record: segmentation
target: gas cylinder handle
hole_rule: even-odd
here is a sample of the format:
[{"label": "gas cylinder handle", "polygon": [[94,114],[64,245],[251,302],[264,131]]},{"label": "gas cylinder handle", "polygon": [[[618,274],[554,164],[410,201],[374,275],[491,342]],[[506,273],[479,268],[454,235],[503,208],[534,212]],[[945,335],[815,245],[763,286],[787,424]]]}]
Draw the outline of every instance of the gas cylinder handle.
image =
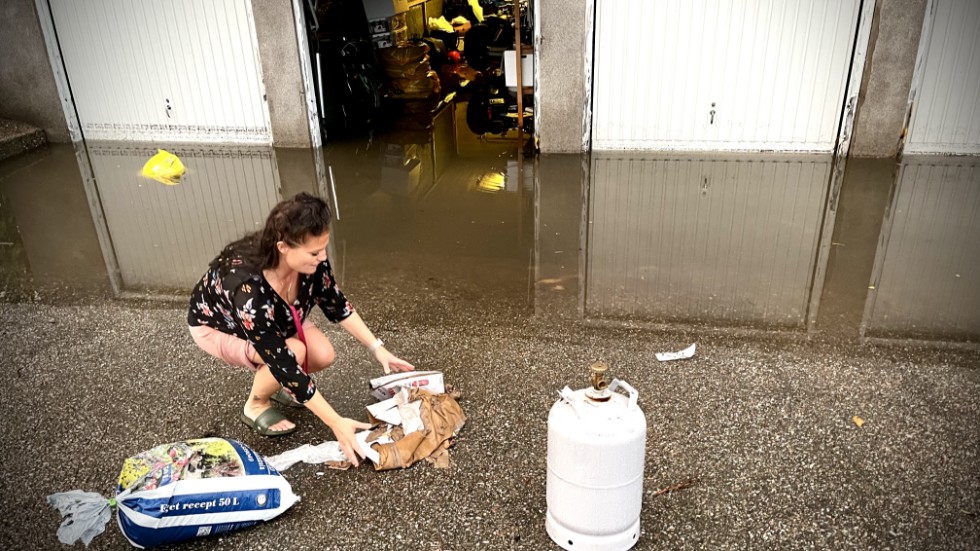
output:
[{"label": "gas cylinder handle", "polygon": [[560,398],[571,405],[577,417],[582,418],[582,411],[581,409],[582,405],[580,400],[568,386],[566,385],[559,393]]},{"label": "gas cylinder handle", "polygon": [[638,395],[638,391],[628,383],[619,379],[614,379],[609,386],[609,391],[614,391],[620,387],[627,391],[629,395],[628,409],[632,410],[637,407]]}]

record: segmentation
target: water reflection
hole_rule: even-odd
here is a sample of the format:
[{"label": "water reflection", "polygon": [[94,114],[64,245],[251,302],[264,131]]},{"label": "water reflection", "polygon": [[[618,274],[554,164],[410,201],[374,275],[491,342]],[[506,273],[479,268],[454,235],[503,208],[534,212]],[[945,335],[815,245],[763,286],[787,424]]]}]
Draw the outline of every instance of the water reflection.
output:
[{"label": "water reflection", "polygon": [[0,252],[0,273],[4,286],[3,293],[26,293],[30,297],[38,287],[65,286],[104,293],[109,289],[106,269],[74,150],[70,145],[52,144],[43,148],[0,162],[0,226],[2,233]]},{"label": "water reflection", "polygon": [[182,159],[188,171],[177,186],[167,186],[140,176],[140,169],[157,149],[129,145],[100,143],[88,146],[89,158],[123,289],[177,290],[192,287],[205,266],[222,246],[241,235],[260,228],[268,212],[281,198],[278,171],[272,147],[205,147],[178,146],[167,148]]},{"label": "water reflection", "polygon": [[[140,168],[156,149],[128,144],[91,143],[80,166],[71,146],[53,146],[0,163],[0,273],[5,293],[20,279],[31,288],[58,281],[71,288],[106,286],[113,273],[120,293],[149,291],[182,299],[208,261],[223,244],[260,226],[272,204],[299,191],[324,192],[342,216],[334,223],[331,257],[345,290],[376,319],[413,323],[441,323],[507,326],[515,322],[596,319],[804,328],[841,334],[978,340],[980,332],[980,160],[973,158],[907,158],[901,162],[849,160],[836,217],[826,215],[832,160],[826,156],[754,155],[599,155],[584,161],[576,155],[520,159],[512,142],[439,144],[438,133],[453,133],[445,121],[416,142],[381,135],[372,148],[333,146],[324,153],[334,178],[332,187],[316,180],[312,151],[245,147],[171,146],[188,168],[180,185],[167,186],[139,177]],[[815,280],[825,268],[826,282]]]},{"label": "water reflection", "polygon": [[[450,119],[437,117],[430,131],[406,140],[404,135],[380,135],[378,151],[332,144],[325,153],[334,175],[341,219],[334,229],[338,260],[343,267],[340,279],[359,302],[366,297],[379,297],[372,308],[387,319],[431,323],[484,323],[503,324],[526,318],[534,303],[533,284],[529,270],[533,245],[534,162],[518,163],[514,141],[481,141],[465,131],[456,137]],[[465,109],[457,107],[457,118],[465,116]]]},{"label": "water reflection", "polygon": [[883,223],[862,328],[869,335],[890,335],[920,337],[973,338],[980,336],[980,216],[980,158],[908,157],[901,163],[891,202]]},{"label": "water reflection", "polygon": [[589,196],[589,216],[584,307],[586,316],[649,319],[660,321],[706,321],[774,326],[803,327],[811,297],[820,226],[825,208],[831,165],[830,156],[760,156],[692,157],[632,155],[628,157],[596,154],[592,160],[592,187]]}]

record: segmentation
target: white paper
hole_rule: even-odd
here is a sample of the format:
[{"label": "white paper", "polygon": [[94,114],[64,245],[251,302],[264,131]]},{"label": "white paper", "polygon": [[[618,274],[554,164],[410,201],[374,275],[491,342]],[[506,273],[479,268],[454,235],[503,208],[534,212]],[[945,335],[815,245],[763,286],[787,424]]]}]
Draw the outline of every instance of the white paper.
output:
[{"label": "white paper", "polygon": [[687,359],[693,357],[695,354],[696,348],[696,344],[693,344],[688,347],[678,352],[660,353],[656,353],[657,360],[662,362],[683,359]]},{"label": "white paper", "polygon": [[425,428],[422,422],[422,400],[417,400],[407,404],[398,404],[398,414],[402,419],[402,428],[406,436],[419,431]]},{"label": "white paper", "polygon": [[421,412],[421,400],[407,402],[409,394],[408,389],[402,388],[391,398],[367,406],[368,412],[376,419],[390,425],[401,425],[406,435],[423,428],[420,416]]},{"label": "white paper", "polygon": [[425,389],[435,394],[445,393],[445,389],[442,373],[437,371],[425,371],[423,372],[405,372],[392,374],[371,380],[370,385],[372,389],[371,393],[377,400],[385,400],[391,398],[399,389],[407,387]]},{"label": "white paper", "polygon": [[375,418],[383,422],[394,425],[400,424],[401,418],[398,412],[395,398],[390,398],[367,406],[368,412]]},{"label": "white paper", "polygon": [[376,388],[401,379],[437,374],[441,373],[437,371],[410,371],[408,372],[401,372],[389,374],[381,377],[375,378],[370,380],[370,384],[371,388]]},{"label": "white paper", "polygon": [[[378,452],[372,448],[370,444],[367,443],[367,439],[373,430],[365,430],[354,434],[355,437],[365,457],[376,464],[380,463],[380,456]],[[386,444],[394,441],[386,434],[371,443]]]}]

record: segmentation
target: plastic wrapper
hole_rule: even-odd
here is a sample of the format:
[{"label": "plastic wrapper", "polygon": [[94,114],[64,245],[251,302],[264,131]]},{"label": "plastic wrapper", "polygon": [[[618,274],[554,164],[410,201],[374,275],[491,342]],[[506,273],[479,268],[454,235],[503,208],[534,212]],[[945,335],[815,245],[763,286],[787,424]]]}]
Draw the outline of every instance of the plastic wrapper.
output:
[{"label": "plastic wrapper", "polygon": [[440,92],[441,86],[437,74],[433,71],[429,71],[424,75],[409,79],[391,79],[389,83],[393,97],[407,99],[425,99]]},{"label": "plastic wrapper", "polygon": [[121,470],[114,500],[108,500],[96,494],[75,491],[50,495],[47,500],[60,511],[65,519],[58,531],[60,541],[69,545],[80,539],[87,544],[103,530],[110,517],[109,507],[115,505],[119,525],[124,535],[133,546],[141,548],[174,543],[205,536],[220,534],[251,526],[276,517],[298,501],[289,484],[259,453],[236,441],[220,438],[204,438],[161,445],[126,459]]},{"label": "plastic wrapper", "polygon": [[384,72],[389,78],[398,79],[424,77],[431,69],[430,63],[426,58],[416,63],[408,64],[396,64],[384,66]]},{"label": "plastic wrapper", "polygon": [[341,449],[339,442],[335,441],[327,441],[315,446],[307,444],[267,458],[267,462],[279,471],[285,471],[297,463],[318,464],[326,463],[330,468],[345,470],[352,465]]},{"label": "plastic wrapper", "polygon": [[179,183],[186,170],[180,159],[174,154],[158,148],[158,153],[154,155],[147,161],[142,169],[141,174],[146,177],[167,185],[175,185]]},{"label": "plastic wrapper", "polygon": [[402,65],[413,65],[427,59],[427,54],[426,49],[422,46],[410,45],[384,49],[377,52],[378,57],[381,64],[386,67]]},{"label": "plastic wrapper", "polygon": [[48,503],[57,509],[65,519],[57,532],[60,543],[71,545],[80,539],[87,547],[94,538],[103,532],[111,517],[111,501],[97,493],[76,490],[47,496]]}]

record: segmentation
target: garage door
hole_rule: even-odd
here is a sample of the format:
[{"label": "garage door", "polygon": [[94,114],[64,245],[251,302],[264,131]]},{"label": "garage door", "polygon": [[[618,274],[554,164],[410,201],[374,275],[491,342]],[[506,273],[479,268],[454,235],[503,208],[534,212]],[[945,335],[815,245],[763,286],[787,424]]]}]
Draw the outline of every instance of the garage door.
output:
[{"label": "garage door", "polygon": [[50,0],[50,8],[57,39],[84,138],[98,140],[120,140],[271,143],[271,133],[262,82],[250,0],[86,0]]},{"label": "garage door", "polygon": [[857,30],[861,0],[596,0],[596,28],[593,76],[593,149],[793,151],[834,151]]},{"label": "garage door", "polygon": [[593,155],[586,262],[585,312],[589,317],[645,319],[653,321],[715,322],[803,328],[810,301],[820,228],[825,206],[832,155],[733,155],[702,157],[697,155],[652,153],[636,154],[601,153]]},{"label": "garage door", "polygon": [[970,157],[907,156],[903,158],[891,204],[884,219],[861,331],[873,336],[915,337],[976,340],[980,335],[980,287],[977,274],[980,270],[980,217],[980,160]]},{"label": "garage door", "polygon": [[905,153],[937,153],[980,154],[980,55],[980,3],[975,0],[935,0],[929,3],[929,10],[925,19],[916,71],[909,133],[905,148]]}]

